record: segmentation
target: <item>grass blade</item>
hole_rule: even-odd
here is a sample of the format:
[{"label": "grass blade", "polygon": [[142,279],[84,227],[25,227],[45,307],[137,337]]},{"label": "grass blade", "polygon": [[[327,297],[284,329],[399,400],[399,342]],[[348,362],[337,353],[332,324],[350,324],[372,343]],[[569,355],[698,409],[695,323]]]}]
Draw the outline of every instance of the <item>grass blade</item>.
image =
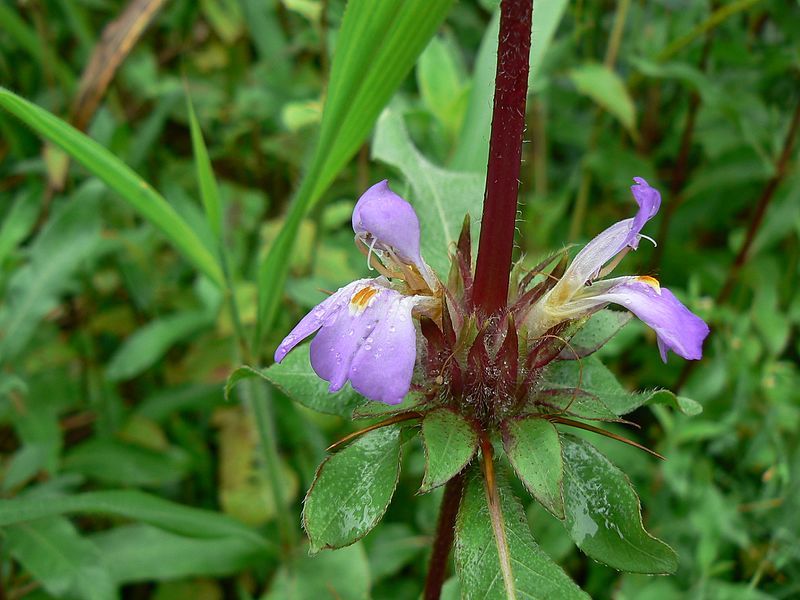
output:
[{"label": "grass blade", "polygon": [[368,0],[350,0],[346,9],[333,62],[329,89],[315,153],[281,231],[260,267],[258,277],[259,297],[255,347],[259,346],[262,336],[271,324],[278,307],[289,264],[288,257],[292,250],[298,228],[309,208],[320,199],[338,173],[357,151],[368,135],[381,111],[405,77],[452,5],[452,0],[385,0],[379,3]]},{"label": "grass blade", "polygon": [[187,107],[189,116],[191,136],[196,168],[198,185],[208,224],[218,243],[222,244],[223,236],[223,220],[221,204],[218,187],[199,123],[187,90]]},{"label": "grass blade", "polygon": [[222,270],[219,263],[193,230],[161,195],[109,151],[59,118],[8,90],[0,87],[0,106],[15,116],[41,135],[60,147],[129,203],[139,214],[163,232],[173,245],[198,269],[221,288],[224,281]]}]

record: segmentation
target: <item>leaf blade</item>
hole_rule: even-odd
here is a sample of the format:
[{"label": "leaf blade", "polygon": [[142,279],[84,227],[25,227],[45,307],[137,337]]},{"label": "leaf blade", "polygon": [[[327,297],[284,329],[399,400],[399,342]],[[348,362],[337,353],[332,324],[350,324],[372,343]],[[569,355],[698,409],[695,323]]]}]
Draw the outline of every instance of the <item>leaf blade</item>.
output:
[{"label": "leaf blade", "polygon": [[125,200],[143,217],[161,231],[170,241],[198,270],[206,275],[219,287],[223,287],[224,281],[220,265],[198,236],[163,197],[126,165],[105,148],[54,115],[0,86],[0,106],[22,121],[39,134],[60,147]]},{"label": "leaf blade", "polygon": [[259,268],[258,279],[259,286],[258,315],[255,337],[255,348],[274,319],[288,272],[288,261],[299,226],[308,210],[321,198],[338,173],[355,154],[369,133],[383,108],[411,69],[416,59],[448,12],[454,0],[387,0],[377,3],[366,0],[351,0],[347,5],[338,38],[339,44],[334,55],[327,98],[323,112],[320,134],[311,162],[290,209],[283,227]]},{"label": "leaf blade", "polygon": [[560,519],[564,519],[564,504],[562,487],[563,475],[563,460],[561,454],[561,446],[557,430],[553,424],[545,419],[534,417],[510,419],[502,423],[503,442],[506,453],[517,475],[531,494],[549,511]]},{"label": "leaf blade", "polygon": [[643,526],[639,499],[627,477],[591,444],[575,436],[563,435],[562,439],[565,468],[564,489],[566,516],[565,525],[573,539],[580,549],[594,559],[617,569],[629,572],[653,574],[669,574],[677,569],[677,555],[668,545],[649,534]]},{"label": "leaf blade", "polygon": [[420,153],[412,142],[404,123],[402,114],[395,109],[389,108],[380,116],[373,143],[373,157],[399,170],[412,187],[413,195],[410,199],[419,216],[421,231],[421,253],[428,264],[445,280],[450,266],[450,247],[458,238],[466,214],[469,213],[474,235],[481,220],[484,180],[479,174],[449,171],[436,166]]},{"label": "leaf blade", "polygon": [[187,109],[189,115],[190,131],[195,162],[197,181],[206,217],[210,228],[218,243],[223,243],[223,218],[218,186],[208,152],[199,123],[191,99],[187,91],[186,97]]},{"label": "leaf blade", "polygon": [[587,63],[572,70],[569,75],[574,84],[579,92],[587,96],[597,104],[618,119],[635,140],[637,136],[635,107],[632,99],[624,83],[618,74],[607,66],[596,63]]},{"label": "leaf blade", "polygon": [[327,458],[319,467],[314,481],[305,498],[303,514],[303,525],[309,536],[312,554],[324,548],[340,548],[356,542],[369,532],[383,516],[395,491],[400,471],[400,426],[391,426],[366,433],[346,448]]},{"label": "leaf blade", "polygon": [[[498,482],[497,491],[507,547],[508,561],[512,572],[504,578],[500,577],[501,560],[493,530],[485,482],[475,471],[468,481],[456,525],[455,558],[463,595],[467,598],[481,598],[485,600],[506,600],[510,597],[520,600],[548,600],[589,599],[586,595],[559,566],[555,564],[535,542],[527,523],[522,507],[504,482]],[[506,586],[512,586],[510,596]]]},{"label": "leaf blade", "polygon": [[426,460],[426,469],[419,493],[426,493],[446,483],[461,471],[475,455],[478,447],[478,436],[473,426],[457,413],[447,408],[441,408],[427,413],[422,422],[422,437]]}]

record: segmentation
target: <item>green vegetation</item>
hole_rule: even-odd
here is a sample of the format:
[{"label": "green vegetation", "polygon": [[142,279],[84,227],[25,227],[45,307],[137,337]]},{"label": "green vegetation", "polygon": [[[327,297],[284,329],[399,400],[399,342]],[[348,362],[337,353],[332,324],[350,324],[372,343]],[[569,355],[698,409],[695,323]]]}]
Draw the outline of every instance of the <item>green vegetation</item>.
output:
[{"label": "green vegetation", "polygon": [[[322,477],[333,482],[302,503],[330,444],[393,413],[390,406],[364,403],[349,386],[334,395],[308,368],[308,349],[302,345],[275,369],[272,352],[299,319],[330,292],[370,272],[355,248],[350,220],[355,201],[371,184],[386,178],[421,216],[423,255],[444,276],[465,213],[470,212],[474,240],[480,226],[498,25],[495,0],[148,0],[75,2],[0,0],[0,505],[0,598],[157,599],[418,599],[423,588],[444,483],[477,453],[473,430],[447,408],[428,415],[413,440],[401,425],[369,432],[328,459]],[[569,242],[581,243],[632,212],[631,177],[642,176],[663,193],[662,210],[644,232],[657,240],[628,255],[618,272],[654,275],[712,328],[700,363],[660,359],[654,334],[640,322],[611,317],[573,344],[595,346],[625,326],[598,354],[547,372],[570,416],[603,419],[595,404],[576,402],[569,383],[582,376],[583,389],[604,398],[608,415],[637,423],[593,423],[660,452],[665,461],[591,432],[575,430],[560,439],[542,419],[519,420],[508,431],[512,470],[498,471],[498,493],[512,547],[529,565],[518,580],[520,594],[576,597],[576,584],[593,598],[753,600],[800,597],[800,205],[800,9],[786,0],[663,2],[536,0],[516,257],[528,270]],[[486,574],[500,564],[479,481],[468,476],[452,564],[474,598],[500,592]],[[647,565],[624,554],[610,524],[586,528],[586,506],[625,521],[631,546],[653,557]],[[343,527],[349,497],[372,495],[374,511]],[[355,472],[349,463],[374,455],[371,473]],[[447,448],[449,462],[429,463],[430,448]],[[565,502],[557,489],[562,466],[573,503]],[[302,532],[303,509],[325,527]],[[459,598],[458,581],[450,577],[442,598]],[[551,578],[548,555],[572,577]],[[675,573],[664,578],[622,573],[616,569]],[[540,436],[539,447],[519,437],[532,430]],[[343,550],[307,551],[358,540]]]}]

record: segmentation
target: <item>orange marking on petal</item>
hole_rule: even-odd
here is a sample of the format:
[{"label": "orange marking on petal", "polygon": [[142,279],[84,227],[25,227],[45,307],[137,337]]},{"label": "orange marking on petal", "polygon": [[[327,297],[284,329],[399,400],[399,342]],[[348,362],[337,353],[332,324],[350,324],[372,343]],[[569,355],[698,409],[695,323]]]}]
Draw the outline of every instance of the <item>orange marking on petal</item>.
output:
[{"label": "orange marking on petal", "polygon": [[639,276],[635,279],[649,286],[653,289],[659,294],[661,293],[661,289],[660,284],[656,278],[649,276]]},{"label": "orange marking on petal", "polygon": [[349,310],[352,315],[359,315],[365,311],[380,291],[377,287],[369,286],[365,286],[352,295],[350,302]]}]

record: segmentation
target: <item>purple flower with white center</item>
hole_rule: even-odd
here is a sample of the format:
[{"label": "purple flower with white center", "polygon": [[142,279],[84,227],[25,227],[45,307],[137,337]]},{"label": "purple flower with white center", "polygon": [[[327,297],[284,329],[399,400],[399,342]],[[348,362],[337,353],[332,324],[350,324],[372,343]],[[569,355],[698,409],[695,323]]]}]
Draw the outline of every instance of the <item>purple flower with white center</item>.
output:
[{"label": "purple flower with white center", "polygon": [[525,319],[531,335],[538,336],[559,323],[584,316],[610,303],[622,305],[655,330],[662,359],[666,362],[668,350],[672,350],[684,358],[694,360],[701,358],[703,342],[710,330],[704,321],[690,311],[667,289],[660,286],[657,280],[649,276],[621,277],[596,282],[592,281],[609,273],[631,248],[636,249],[642,235],[639,231],[658,211],[661,200],[659,192],[638,176],[631,190],[639,206],[636,216],[616,223],[594,238],[578,253],[557,284],[534,305]]},{"label": "purple flower with white center", "polygon": [[[387,277],[357,280],[341,288],[309,312],[280,344],[273,358],[279,363],[291,349],[313,333],[318,332],[310,345],[310,361],[315,372],[330,383],[329,391],[339,391],[349,380],[354,389],[369,399],[394,405],[401,402],[409,390],[416,360],[416,331],[412,318],[414,310],[423,312],[434,307],[433,290],[438,288],[438,283],[421,257],[419,249],[420,229],[416,214],[410,204],[389,189],[387,182],[383,181],[368,189],[357,202],[353,215],[353,225],[357,241],[365,245],[369,263],[385,275],[404,279],[409,294],[393,288]],[[373,261],[373,255],[383,259],[384,263]]]}]

